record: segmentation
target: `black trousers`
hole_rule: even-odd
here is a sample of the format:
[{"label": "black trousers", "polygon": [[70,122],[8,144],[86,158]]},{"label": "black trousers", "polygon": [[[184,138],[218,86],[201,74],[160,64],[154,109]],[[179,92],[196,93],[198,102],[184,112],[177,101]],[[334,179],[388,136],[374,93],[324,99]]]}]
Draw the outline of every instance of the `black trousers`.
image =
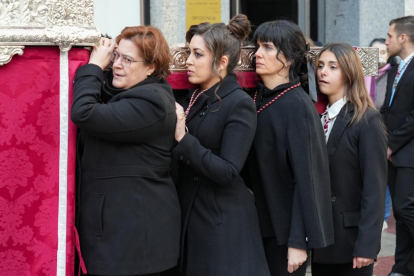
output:
[{"label": "black trousers", "polygon": [[396,239],[395,264],[392,269],[393,272],[409,275],[414,275],[414,168],[394,167],[389,161],[388,181],[392,200],[394,216],[396,220]]},{"label": "black trousers", "polygon": [[[307,261],[303,264],[294,272],[292,274],[287,271],[288,260],[287,257],[288,249],[287,245],[278,245],[275,238],[274,237],[270,238],[263,238],[264,249],[268,265],[272,276],[305,276],[307,265]],[[308,261],[309,259],[309,251],[308,254]]]},{"label": "black trousers", "polygon": [[373,264],[358,269],[358,268],[353,269],[353,263],[341,264],[325,264],[313,263],[312,261],[312,276],[372,276],[373,274]]}]

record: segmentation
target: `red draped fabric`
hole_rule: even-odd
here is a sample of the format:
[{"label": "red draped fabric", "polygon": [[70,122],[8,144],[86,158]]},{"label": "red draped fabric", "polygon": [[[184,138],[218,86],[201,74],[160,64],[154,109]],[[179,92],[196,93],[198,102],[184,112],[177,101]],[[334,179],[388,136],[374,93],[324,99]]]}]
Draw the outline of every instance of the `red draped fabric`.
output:
[{"label": "red draped fabric", "polygon": [[[175,72],[170,75],[167,80],[171,85],[175,89],[189,89],[196,88],[196,85],[192,84],[188,81],[188,76],[186,72]],[[260,79],[255,72],[249,72],[244,71],[244,72],[237,72],[238,83],[244,88],[256,88],[257,84]],[[317,110],[319,114],[322,114],[325,110],[328,103],[327,97],[319,92],[318,94],[318,102],[314,103]]]},{"label": "red draped fabric", "polygon": [[[66,241],[67,245],[66,275],[73,275],[74,252],[73,247],[74,200],[76,129],[69,121],[69,132],[60,131],[60,50],[56,47],[25,47],[23,56],[14,56],[11,62],[0,67],[0,159],[0,271],[2,275],[57,275],[58,225],[58,215],[59,205],[67,203]],[[68,139],[67,192],[67,202],[59,202],[60,144],[61,137]],[[89,55],[85,49],[73,49],[69,54],[69,83],[71,87],[75,69],[85,63]],[[71,117],[66,116],[66,121]],[[67,111],[70,105],[68,101]],[[67,91],[71,91],[70,86]]]},{"label": "red draped fabric", "polygon": [[[168,83],[169,82],[173,89],[190,89],[198,87],[196,86],[198,85],[191,84],[188,80],[188,76],[186,72],[173,72],[167,79]],[[256,73],[254,72],[239,72],[237,73],[238,83],[244,88],[255,88],[259,79]]]}]

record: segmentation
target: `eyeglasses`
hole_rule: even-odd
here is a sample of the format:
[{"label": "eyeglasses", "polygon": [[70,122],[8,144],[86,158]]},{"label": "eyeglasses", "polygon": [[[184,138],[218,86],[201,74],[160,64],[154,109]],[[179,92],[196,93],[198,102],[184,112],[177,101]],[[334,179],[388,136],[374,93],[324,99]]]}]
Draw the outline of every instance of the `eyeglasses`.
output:
[{"label": "eyeglasses", "polygon": [[121,64],[126,67],[128,67],[134,62],[145,62],[143,61],[136,61],[129,59],[131,58],[126,57],[122,57],[117,51],[112,51],[110,57],[111,60],[114,64],[121,56]]}]

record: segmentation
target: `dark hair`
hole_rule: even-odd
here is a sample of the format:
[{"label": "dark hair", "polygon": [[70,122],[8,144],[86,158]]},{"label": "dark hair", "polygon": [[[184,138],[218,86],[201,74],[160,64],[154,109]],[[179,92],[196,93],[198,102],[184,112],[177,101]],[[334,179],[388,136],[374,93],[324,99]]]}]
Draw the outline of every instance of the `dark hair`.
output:
[{"label": "dark hair", "polygon": [[307,47],[305,38],[299,26],[292,22],[285,20],[277,20],[275,21],[265,22],[257,28],[252,39],[258,48],[257,42],[272,42],[277,49],[276,58],[284,65],[282,61],[279,58],[280,53],[283,53],[287,61],[290,61],[291,65],[289,69],[289,82],[299,77],[302,84],[307,84]]},{"label": "dark hair", "polygon": [[345,94],[347,102],[353,103],[355,107],[355,111],[350,123],[356,122],[358,123],[367,109],[369,108],[376,109],[366,89],[364,75],[361,61],[359,56],[355,49],[351,45],[344,43],[329,43],[321,49],[316,58],[315,65],[318,67],[319,59],[323,52],[328,51],[332,52],[335,56],[337,60],[342,73],[343,79],[346,87]]},{"label": "dark hair", "polygon": [[221,107],[221,99],[218,95],[217,92],[222,82],[222,78],[218,69],[222,57],[227,56],[228,58],[227,73],[232,73],[239,61],[241,48],[241,41],[247,38],[251,30],[250,22],[246,15],[240,14],[233,17],[227,25],[220,23],[211,24],[207,22],[196,25],[191,25],[186,34],[186,42],[190,43],[193,36],[197,35],[202,37],[208,50],[211,51],[213,57],[211,67],[214,75],[220,79],[220,85],[215,89],[214,93],[220,101],[220,107],[214,111],[218,111]]},{"label": "dark hair", "polygon": [[406,17],[402,17],[391,20],[389,23],[390,26],[394,24],[395,24],[395,30],[398,36],[399,36],[404,33],[408,36],[409,40],[413,45],[414,43],[414,16],[404,16]]},{"label": "dark hair", "polygon": [[170,74],[169,70],[169,66],[171,58],[168,44],[162,33],[158,28],[151,26],[138,26],[136,27],[127,27],[122,30],[121,34],[116,37],[116,43],[119,44],[120,40],[124,39],[132,41],[139,51],[144,61],[145,65],[154,65],[156,70],[151,74],[161,80],[165,80],[168,76]]},{"label": "dark hair", "polygon": [[372,47],[374,43],[378,43],[385,44],[386,39],[382,38],[375,38],[370,42],[369,47]]},{"label": "dark hair", "polygon": [[213,57],[212,66],[213,72],[216,76],[220,77],[218,70],[221,58],[224,56],[228,56],[228,63],[227,72],[231,73],[239,62],[241,46],[241,41],[247,38],[251,30],[251,26],[247,16],[240,14],[233,17],[230,21],[228,25],[221,23],[209,24],[211,23],[202,23],[198,25],[192,25],[186,33],[186,42],[190,43],[193,36],[197,35],[203,38],[208,50],[212,52]]}]

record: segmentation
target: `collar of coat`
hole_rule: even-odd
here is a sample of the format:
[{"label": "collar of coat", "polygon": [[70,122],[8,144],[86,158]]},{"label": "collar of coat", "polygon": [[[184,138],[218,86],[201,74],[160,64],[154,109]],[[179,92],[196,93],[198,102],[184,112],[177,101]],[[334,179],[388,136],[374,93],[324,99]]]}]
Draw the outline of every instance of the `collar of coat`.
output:
[{"label": "collar of coat", "polygon": [[337,117],[334,124],[328,139],[327,147],[329,162],[331,162],[332,158],[336,151],[339,141],[343,135],[344,131],[349,124],[352,118],[354,111],[354,106],[351,102],[347,102],[342,108]]},{"label": "collar of coat", "polygon": [[[215,102],[219,101],[219,98],[222,99],[228,95],[232,92],[237,89],[241,89],[241,87],[238,83],[236,74],[231,73],[226,76],[223,80],[221,84],[217,83],[211,87],[202,95],[200,97],[197,101],[201,100],[203,99],[201,98],[206,96],[210,98],[211,103],[215,103]],[[191,91],[191,92],[187,94],[187,101],[189,101],[193,93],[193,91]],[[216,88],[220,85],[220,86],[215,94],[215,92]]]},{"label": "collar of coat", "polygon": [[261,82],[258,83],[258,94],[262,96],[264,98],[273,97],[282,92],[286,89],[298,83],[299,82],[299,78],[297,78],[290,82],[283,84],[279,85],[273,89],[271,89],[267,87]]},{"label": "collar of coat", "polygon": [[144,80],[132,87],[128,89],[122,89],[116,88],[112,86],[113,77],[113,73],[111,68],[105,75],[104,78],[105,82],[102,89],[101,98],[104,103],[108,102],[111,98],[118,94],[131,89],[147,84],[162,82],[157,78],[154,76],[150,76],[148,77]]}]

